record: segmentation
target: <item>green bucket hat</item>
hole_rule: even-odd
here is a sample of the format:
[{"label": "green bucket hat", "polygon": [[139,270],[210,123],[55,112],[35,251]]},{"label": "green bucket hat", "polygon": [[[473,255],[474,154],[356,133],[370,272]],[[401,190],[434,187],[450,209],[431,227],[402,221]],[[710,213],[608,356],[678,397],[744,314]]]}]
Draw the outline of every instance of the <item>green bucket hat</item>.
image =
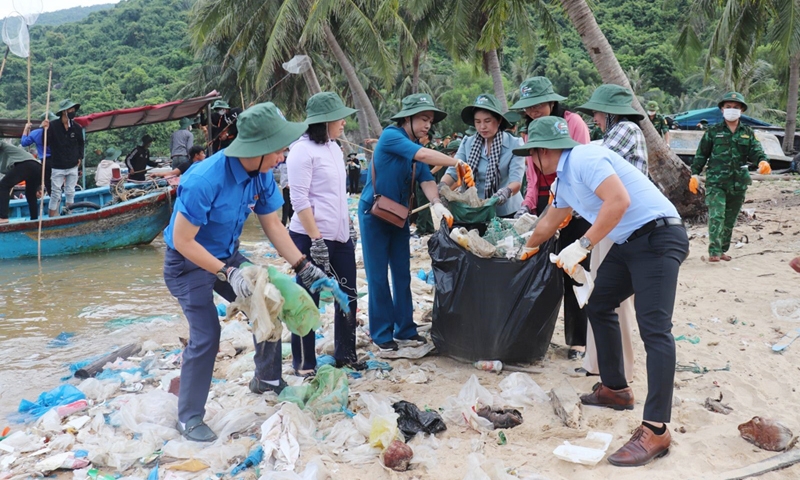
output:
[{"label": "green bucket hat", "polygon": [[117,160],[120,156],[122,152],[120,150],[113,147],[110,147],[106,149],[105,154],[106,159],[111,160]]},{"label": "green bucket hat", "polygon": [[57,115],[52,112],[47,112],[40,115],[40,119],[44,120],[46,119],[51,122],[58,120],[59,118]]},{"label": "green bucket hat", "polygon": [[534,148],[557,149],[569,149],[581,145],[570,137],[568,125],[562,117],[546,116],[532,121],[528,126],[528,142],[520,147],[513,150],[514,154],[520,156],[528,156],[530,150]]},{"label": "green bucket hat", "polygon": [[302,122],[288,122],[278,108],[271,101],[252,106],[240,114],[237,121],[238,135],[224,152],[228,156],[242,158],[255,157],[275,152],[286,147],[299,138],[307,129],[307,124]]},{"label": "green bucket hat", "polygon": [[425,111],[430,111],[434,112],[434,118],[433,123],[437,123],[443,120],[447,115],[447,113],[435,107],[432,97],[427,94],[415,94],[404,97],[402,101],[402,107],[400,111],[390,118],[395,121],[418,114]]},{"label": "green bucket hat", "polygon": [[646,105],[646,110],[649,111],[656,111],[656,113],[659,109],[659,106],[657,102],[653,101],[649,101]]},{"label": "green bucket hat", "polygon": [[453,140],[449,142],[447,146],[443,148],[443,152],[448,153],[456,152],[459,149],[461,142],[460,140]]},{"label": "green bucket hat", "polygon": [[718,106],[721,110],[723,102],[729,101],[733,101],[737,102],[741,104],[743,108],[741,109],[743,112],[747,110],[748,106],[743,95],[734,91],[732,91],[725,94],[718,103]]},{"label": "green bucket hat", "polygon": [[598,87],[594,92],[588,102],[575,110],[592,115],[594,111],[615,115],[625,115],[640,120],[644,119],[644,115],[640,113],[632,107],[633,96],[630,90],[621,86],[612,84],[605,84]]},{"label": "green bucket hat", "polygon": [[72,102],[69,98],[62,100],[59,104],[58,109],[56,112],[57,115],[60,116],[62,112],[69,109],[74,107],[76,112],[80,109],[80,104]]},{"label": "green bucket hat", "polygon": [[461,119],[468,125],[474,125],[474,114],[476,109],[483,109],[498,114],[500,117],[500,131],[503,131],[511,126],[511,122],[505,118],[504,114],[501,109],[501,106],[497,98],[491,94],[480,94],[471,105],[464,107],[461,112]]},{"label": "green bucket hat", "polygon": [[184,117],[179,120],[179,127],[180,129],[184,129],[190,126],[194,123],[194,119],[188,117]]},{"label": "green bucket hat", "polygon": [[309,124],[324,123],[343,119],[357,112],[357,110],[347,107],[336,93],[330,92],[321,92],[314,95],[309,98],[306,105],[307,116],[305,123]]},{"label": "green bucket hat", "polygon": [[477,131],[474,127],[475,126],[471,126],[466,130],[465,135],[468,136],[476,135]]},{"label": "green bucket hat", "polygon": [[513,104],[511,109],[518,110],[548,102],[560,102],[567,98],[555,93],[551,81],[545,77],[538,76],[526,79],[520,86],[520,100]]},{"label": "green bucket hat", "polygon": [[222,108],[226,109],[230,109],[230,107],[228,103],[220,99],[221,100],[217,100],[212,104],[211,109],[214,110]]}]

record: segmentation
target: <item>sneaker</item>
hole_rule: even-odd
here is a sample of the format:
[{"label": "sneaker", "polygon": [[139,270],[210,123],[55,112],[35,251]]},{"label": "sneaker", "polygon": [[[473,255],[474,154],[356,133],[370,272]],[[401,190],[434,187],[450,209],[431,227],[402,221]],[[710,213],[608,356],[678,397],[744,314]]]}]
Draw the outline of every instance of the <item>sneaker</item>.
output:
[{"label": "sneaker", "polygon": [[383,343],[375,345],[383,352],[396,351],[399,349],[398,343],[394,341],[391,341]]},{"label": "sneaker", "polygon": [[402,347],[418,347],[427,344],[427,340],[419,334],[415,334],[415,335],[407,339],[395,339],[398,345]]},{"label": "sneaker", "polygon": [[263,381],[261,381],[255,377],[249,382],[249,387],[250,391],[257,394],[261,394],[269,392],[273,392],[277,395],[279,395],[287,385],[285,381],[281,378],[278,385],[272,385]]}]

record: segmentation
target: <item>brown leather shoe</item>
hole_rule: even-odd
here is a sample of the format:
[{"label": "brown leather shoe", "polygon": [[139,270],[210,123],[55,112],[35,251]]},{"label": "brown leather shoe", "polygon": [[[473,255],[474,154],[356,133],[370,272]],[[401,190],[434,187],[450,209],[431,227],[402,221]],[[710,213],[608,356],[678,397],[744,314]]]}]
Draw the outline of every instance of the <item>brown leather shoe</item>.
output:
[{"label": "brown leather shoe", "polygon": [[601,383],[597,383],[593,388],[592,393],[583,395],[580,398],[582,404],[592,406],[598,406],[610,408],[617,410],[632,410],[634,407],[634,399],[632,389],[629,387],[619,390],[612,390],[605,386]]},{"label": "brown leather shoe", "polygon": [[657,435],[647,427],[640,425],[627,443],[613,454],[608,457],[609,463],[616,466],[643,466],[658,458],[668,455],[671,442],[671,436],[668,428],[663,435]]}]

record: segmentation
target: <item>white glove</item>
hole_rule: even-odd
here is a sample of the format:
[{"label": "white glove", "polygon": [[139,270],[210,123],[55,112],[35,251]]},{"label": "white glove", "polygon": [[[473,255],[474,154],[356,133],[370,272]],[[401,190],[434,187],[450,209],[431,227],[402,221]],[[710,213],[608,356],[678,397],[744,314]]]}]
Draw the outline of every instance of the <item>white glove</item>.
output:
[{"label": "white glove", "polygon": [[431,207],[435,215],[441,218],[445,218],[448,224],[448,227],[452,227],[454,219],[452,214],[441,202],[433,203]]},{"label": "white glove", "polygon": [[229,267],[226,273],[228,278],[228,282],[231,286],[234,292],[238,298],[246,298],[252,296],[252,287],[250,283],[243,275],[241,269],[234,267]]},{"label": "white glove", "polygon": [[530,214],[530,208],[525,205],[524,205],[515,213],[514,218],[517,219],[521,217],[526,214]]},{"label": "white glove", "polygon": [[580,240],[577,240],[560,251],[558,255],[551,257],[551,262],[555,263],[558,267],[563,269],[569,276],[574,274],[579,263],[584,260],[589,253],[589,249],[583,248],[580,244]]}]

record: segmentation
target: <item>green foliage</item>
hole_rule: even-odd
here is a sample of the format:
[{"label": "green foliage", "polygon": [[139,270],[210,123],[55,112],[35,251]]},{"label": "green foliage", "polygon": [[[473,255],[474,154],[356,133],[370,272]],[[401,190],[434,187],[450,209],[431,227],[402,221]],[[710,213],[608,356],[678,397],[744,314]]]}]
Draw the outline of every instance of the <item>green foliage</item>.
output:
[{"label": "green foliage", "polygon": [[113,8],[114,4],[111,3],[107,4],[102,4],[83,7],[82,6],[70,8],[53,12],[42,13],[38,18],[36,24],[53,26],[76,22],[83,20],[90,14],[94,12]]}]

